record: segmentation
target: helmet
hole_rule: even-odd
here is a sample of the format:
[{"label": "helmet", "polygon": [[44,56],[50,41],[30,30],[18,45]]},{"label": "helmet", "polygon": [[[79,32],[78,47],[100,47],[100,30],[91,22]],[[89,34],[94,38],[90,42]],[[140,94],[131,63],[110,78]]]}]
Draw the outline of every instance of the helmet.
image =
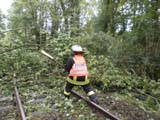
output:
[{"label": "helmet", "polygon": [[82,47],[79,45],[73,45],[71,48],[72,51],[75,52],[83,52]]}]

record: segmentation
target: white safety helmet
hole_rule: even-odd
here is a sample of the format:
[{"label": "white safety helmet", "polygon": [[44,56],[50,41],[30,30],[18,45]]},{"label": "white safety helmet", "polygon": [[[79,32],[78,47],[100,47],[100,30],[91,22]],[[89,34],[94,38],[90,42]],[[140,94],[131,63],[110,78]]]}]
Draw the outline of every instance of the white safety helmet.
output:
[{"label": "white safety helmet", "polygon": [[72,51],[75,52],[83,52],[82,47],[79,45],[73,45],[71,48]]}]

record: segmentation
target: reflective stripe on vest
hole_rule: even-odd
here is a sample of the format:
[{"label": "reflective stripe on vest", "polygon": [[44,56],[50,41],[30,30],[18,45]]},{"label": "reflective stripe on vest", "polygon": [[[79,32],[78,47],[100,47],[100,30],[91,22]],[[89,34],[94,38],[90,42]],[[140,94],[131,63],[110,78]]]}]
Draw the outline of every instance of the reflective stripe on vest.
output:
[{"label": "reflective stripe on vest", "polygon": [[87,76],[88,74],[86,62],[83,56],[81,55],[75,55],[73,59],[74,59],[74,63],[70,71],[69,77],[70,76]]},{"label": "reflective stripe on vest", "polygon": [[89,79],[86,78],[85,81],[78,81],[75,79],[73,79],[73,80],[68,77],[67,76],[67,80],[70,84],[71,83],[75,85],[85,85],[89,83]]}]

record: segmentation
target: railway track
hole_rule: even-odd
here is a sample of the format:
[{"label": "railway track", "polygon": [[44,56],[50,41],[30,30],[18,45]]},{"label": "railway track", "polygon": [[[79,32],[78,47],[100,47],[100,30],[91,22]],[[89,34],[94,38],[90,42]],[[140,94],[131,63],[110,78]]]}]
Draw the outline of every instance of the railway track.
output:
[{"label": "railway track", "polygon": [[[98,115],[100,118],[101,116],[101,119],[105,117],[105,118],[109,118],[106,120],[121,120],[115,116],[111,113],[107,111],[100,106],[94,103],[85,97],[74,91],[72,91],[72,96],[73,94],[76,98],[80,99],[79,98],[83,100],[88,103],[89,106],[92,106],[88,108],[92,109],[90,110],[92,111],[94,109]],[[14,96],[16,97],[14,97],[16,102],[16,106],[18,109],[17,114],[18,112],[18,114],[21,119],[22,120],[26,120],[26,117],[27,119],[27,120],[31,120],[29,119],[33,120],[36,118],[31,116],[28,118],[25,115],[25,114],[22,103],[21,102],[19,94],[17,87],[15,87],[15,91]],[[45,100],[45,98],[41,98],[43,99],[33,99],[36,100],[32,102],[36,104],[37,101],[41,103],[39,104],[43,104],[43,103]],[[45,117],[45,113],[47,117],[47,113],[45,111],[40,114],[43,114]],[[38,113],[39,115],[39,112],[34,111],[33,114],[37,114]],[[51,113],[54,114],[58,114],[56,113]],[[53,116],[54,118],[55,120],[55,116]],[[51,117],[48,118],[52,119]],[[39,120],[41,120],[42,119],[43,120],[42,118],[40,119]],[[55,102],[54,104],[56,104]],[[40,100],[42,101],[39,101]]]},{"label": "railway track", "polygon": [[[59,99],[59,98],[63,96],[57,96],[61,94],[61,93],[59,90],[58,93],[59,94],[52,92],[56,90],[54,88],[54,90],[49,92],[49,94],[45,91],[51,90],[54,86],[51,85],[55,85],[57,86],[56,82],[52,84],[51,83],[55,81],[48,82],[50,81],[48,80],[41,80],[43,81],[39,81],[38,80],[39,84],[35,83],[31,84],[29,88],[28,83],[22,87],[21,85],[19,88],[19,90],[22,96],[19,96],[19,93],[17,88],[14,89],[14,95],[15,93],[14,99],[15,97],[14,101],[11,97],[11,96],[0,100],[1,101],[6,101],[10,102],[17,101],[16,103],[16,107],[14,107],[9,105],[6,107],[5,108],[0,106],[0,109],[1,111],[5,109],[7,110],[11,109],[10,111],[14,110],[15,108],[14,112],[19,114],[19,117],[15,116],[15,115],[12,117],[9,115],[10,117],[5,118],[7,119],[1,119],[4,120],[17,120],[16,118],[20,118],[22,119],[20,120],[25,120],[26,118],[22,117],[23,115],[24,117],[24,109],[20,114],[20,110],[23,108],[22,104],[20,105],[17,104],[21,102],[17,102],[20,101],[15,99],[23,98],[21,99],[24,101],[23,105],[28,107],[26,103],[26,102],[30,100],[25,100],[23,95],[26,94],[27,96],[25,97],[28,97],[28,94],[25,93],[24,89],[28,89],[28,90],[32,89],[32,85],[36,87],[37,91],[40,91],[37,89],[41,88],[42,85],[46,87],[44,92],[45,92],[41,98],[37,97],[37,99],[32,98],[32,96],[29,96],[33,103],[33,110],[37,103],[42,104],[44,104],[47,96],[54,97],[54,98],[49,100],[52,101],[53,99],[52,106],[53,106],[58,103],[57,102],[55,99],[56,97],[64,103],[69,101],[63,101],[63,99]],[[72,97],[71,95],[73,102],[73,109],[74,111],[77,106],[78,103],[79,105],[80,106],[86,106],[82,109],[88,109],[94,113],[96,117],[99,117],[100,120],[103,120],[104,117],[107,120],[120,120],[120,119],[108,111],[104,109],[100,106],[92,102],[86,97],[85,97],[74,91],[72,91]],[[35,110],[33,111],[32,111],[28,114],[28,111],[26,111],[27,114],[27,120],[44,120],[44,118],[37,119],[35,119],[39,117],[38,115],[42,116],[41,115],[45,116],[50,119],[61,120],[68,118],[59,119],[57,116],[54,116],[55,114],[59,114],[59,111],[55,110],[55,111],[53,110],[51,114],[46,112],[47,111],[43,110],[40,112]],[[61,107],[60,109],[64,111],[67,109],[63,108],[66,106],[59,106]],[[85,105],[83,101],[87,102],[89,105],[89,107]],[[80,117],[76,116],[75,119],[73,117],[73,119],[71,118],[70,120],[74,120],[76,119]],[[43,90],[36,94],[39,96],[40,94],[38,93],[42,93]],[[77,100],[77,98],[79,99],[79,98],[83,100],[81,101]],[[119,113],[117,109],[116,114],[118,113],[118,117],[119,115]],[[30,92],[29,90],[30,95],[32,94],[31,90]],[[123,120],[123,118],[120,114],[120,118],[122,118]],[[62,85],[58,85],[59,88]],[[75,111],[75,114],[79,114],[81,113],[76,113]],[[33,90],[35,92],[36,92],[34,88]],[[53,114],[53,116],[51,116],[49,115]],[[82,111],[83,112],[82,114],[86,112],[84,111],[85,112]],[[157,119],[152,119],[155,120],[159,120]],[[90,115],[88,112],[88,116]],[[15,118],[16,119],[13,119],[14,116]],[[19,109],[16,110],[16,108],[17,108]],[[21,108],[18,107],[21,106]],[[105,105],[104,108],[106,108]],[[122,108],[121,108],[122,110],[124,109]],[[49,87],[52,86],[51,88]],[[66,114],[68,113],[63,113]],[[22,89],[23,87],[23,91]],[[91,109],[90,107],[91,105]],[[80,108],[82,107],[78,107]],[[124,114],[123,112],[122,114]],[[61,113],[60,115],[62,115]],[[33,116],[32,118],[32,114]],[[97,120],[99,119],[95,119]]]},{"label": "railway track", "polygon": [[[73,102],[73,110],[77,111],[75,109],[78,103],[79,105],[80,106],[86,106],[83,109],[90,109],[91,113],[98,114],[95,116],[98,116],[100,120],[103,120],[104,117],[104,115],[106,120],[119,120],[119,118],[118,118],[111,113],[104,109],[100,106],[92,102],[86,97],[82,96],[78,93],[74,91],[72,91],[72,97],[71,95]],[[42,118],[38,119],[35,118],[40,116],[37,117],[37,114],[47,116],[47,118],[52,119],[62,120],[64,119],[60,119],[55,116],[54,115],[60,113],[58,112],[60,111],[51,111],[53,112],[50,114],[49,112],[49,114],[43,110],[40,112],[35,110],[31,112],[34,117],[29,117],[30,113],[28,115],[28,111],[26,111],[27,119],[28,120],[45,120]],[[51,91],[49,94],[47,93],[46,92],[49,88],[48,87],[51,85],[51,84],[47,82],[49,81],[45,81],[44,86],[46,86],[45,97],[44,95],[42,99],[37,97],[37,99],[33,99],[32,103],[33,101],[34,103],[32,104],[34,109],[35,106],[33,105],[37,104],[38,101],[40,103],[38,104],[43,104],[46,100],[45,98],[48,96],[52,95],[50,94],[54,95],[50,97],[56,96],[55,97],[55,98],[64,96],[59,96],[57,95],[61,94],[59,90],[58,93],[60,94],[55,94],[55,93]],[[16,112],[14,113],[19,113],[19,117],[16,117],[15,114],[12,118],[9,114],[10,117],[6,117],[6,119],[0,119],[3,120],[17,120],[17,118],[21,118],[23,120],[22,117],[19,112],[20,108],[18,106],[18,104],[15,105],[17,105],[16,108],[9,105],[6,107],[4,108],[8,110],[11,109],[12,112],[13,112],[12,110],[18,108],[18,110],[13,111]],[[19,96],[17,93],[17,96],[21,97],[22,101],[23,99],[24,101],[24,104],[23,102],[24,107],[26,102],[23,96],[26,93],[20,88],[23,88],[24,90],[25,85],[24,87],[20,87],[19,90],[22,96]],[[13,100],[11,96],[0,100],[3,101],[13,102]],[[38,86],[37,90],[37,92],[39,88],[41,88],[42,83],[40,83],[37,85],[37,83],[34,83],[33,86],[37,86]],[[87,102],[91,108],[91,109],[85,105],[83,101]],[[53,97],[53,101],[52,105],[57,104],[57,103],[56,99],[55,102]],[[63,108],[64,112],[65,110],[64,106],[61,106],[61,111]],[[82,99],[82,101],[77,101],[77,97],[78,98]],[[76,116],[77,117],[69,120],[74,120],[80,117]],[[29,88],[28,87],[27,85],[25,89],[27,89],[27,88],[29,89],[31,88],[32,85],[29,86],[31,87]],[[17,91],[18,94],[18,90],[16,87],[14,93]],[[16,93],[14,97],[16,100]],[[30,97],[30,101],[32,99],[31,95]],[[119,116],[122,118],[124,118],[121,115]],[[50,116],[52,113],[54,116]],[[41,94],[37,94],[38,96]],[[60,100],[62,101],[64,100],[62,99]],[[1,109],[2,111],[2,107],[0,107]],[[88,116],[90,115],[88,112]],[[35,91],[34,88],[33,91]],[[42,91],[39,92],[42,93]],[[104,108],[106,108],[105,105]],[[14,116],[15,118],[15,119],[13,118]],[[81,113],[76,113],[79,114]],[[157,120],[159,119],[154,119]],[[42,82],[44,82],[43,80]],[[53,82],[52,80],[51,82]],[[53,84],[55,84],[54,82]],[[55,91],[54,89],[53,91]],[[57,99],[59,100],[61,99]],[[22,109],[23,107],[22,105]],[[64,114],[66,114],[65,112]],[[97,118],[96,120],[98,120]],[[123,108],[122,109],[123,111]],[[117,112],[116,113],[117,115]]]}]

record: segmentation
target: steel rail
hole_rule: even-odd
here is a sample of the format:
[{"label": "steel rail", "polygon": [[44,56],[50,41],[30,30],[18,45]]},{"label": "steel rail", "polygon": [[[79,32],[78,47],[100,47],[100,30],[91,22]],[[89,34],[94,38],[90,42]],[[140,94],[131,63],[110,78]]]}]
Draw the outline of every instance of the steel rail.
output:
[{"label": "steel rail", "polygon": [[26,118],[24,110],[22,106],[22,103],[20,99],[19,94],[17,87],[14,88],[15,90],[16,102],[18,106],[19,112],[20,112],[21,120],[26,120]]},{"label": "steel rail", "polygon": [[95,110],[97,110],[101,113],[106,117],[112,120],[120,120],[120,119],[111,113],[107,111],[103,108],[97,104],[91,101],[78,93],[74,91],[71,91],[72,94],[77,97],[84,100],[85,101],[90,105],[95,108],[97,109]]}]

